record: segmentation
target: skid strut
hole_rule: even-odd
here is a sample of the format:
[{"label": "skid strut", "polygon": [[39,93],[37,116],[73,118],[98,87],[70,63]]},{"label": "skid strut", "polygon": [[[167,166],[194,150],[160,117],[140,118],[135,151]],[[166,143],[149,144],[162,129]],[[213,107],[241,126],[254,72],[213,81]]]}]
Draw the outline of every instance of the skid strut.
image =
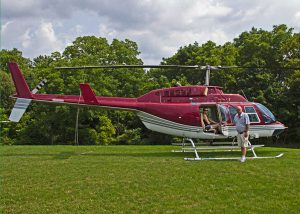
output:
[{"label": "skid strut", "polygon": [[197,160],[201,160],[198,154],[197,149],[192,139],[187,138],[187,139],[184,140],[187,141],[191,143],[192,147],[192,148],[194,151],[196,158],[193,159]]}]

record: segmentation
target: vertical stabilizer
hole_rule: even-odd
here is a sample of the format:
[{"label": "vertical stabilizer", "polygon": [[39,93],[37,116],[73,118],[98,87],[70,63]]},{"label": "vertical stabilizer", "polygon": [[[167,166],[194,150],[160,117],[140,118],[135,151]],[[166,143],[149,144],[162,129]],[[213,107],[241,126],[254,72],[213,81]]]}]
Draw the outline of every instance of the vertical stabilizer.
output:
[{"label": "vertical stabilizer", "polygon": [[29,88],[17,64],[18,63],[13,62],[9,62],[8,65],[8,67],[11,73],[16,89],[17,93],[17,97],[22,98],[26,98],[30,99],[33,98],[32,93],[31,93]]},{"label": "vertical stabilizer", "polygon": [[98,102],[94,92],[89,85],[90,84],[82,84],[84,83],[80,84],[80,89],[82,93],[83,98],[86,103],[93,104],[98,104]]}]

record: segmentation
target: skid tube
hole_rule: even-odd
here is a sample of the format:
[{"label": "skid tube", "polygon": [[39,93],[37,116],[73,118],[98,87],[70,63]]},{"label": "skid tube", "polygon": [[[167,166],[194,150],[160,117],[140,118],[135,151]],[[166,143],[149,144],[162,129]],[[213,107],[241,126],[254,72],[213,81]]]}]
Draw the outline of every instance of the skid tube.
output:
[{"label": "skid tube", "polygon": [[[196,146],[192,139],[188,138],[183,139],[183,140],[181,152],[188,152],[186,151],[194,152],[195,154],[195,158],[184,158],[184,160],[190,161],[209,160],[240,160],[240,157],[219,157],[213,158],[207,157],[209,158],[203,158],[199,156],[198,151],[199,150],[217,150],[230,149],[231,152],[234,149],[238,149],[241,147],[235,146],[212,146],[196,147]],[[253,153],[253,157],[247,157],[247,159],[270,159],[279,158],[283,156],[283,153],[280,154],[275,156],[257,156],[256,151],[255,153],[255,148],[259,147],[263,147],[265,145],[251,145],[249,141],[249,145],[247,148]],[[191,145],[191,147],[186,148],[186,142],[190,143]],[[174,151],[177,152],[179,151]]]}]

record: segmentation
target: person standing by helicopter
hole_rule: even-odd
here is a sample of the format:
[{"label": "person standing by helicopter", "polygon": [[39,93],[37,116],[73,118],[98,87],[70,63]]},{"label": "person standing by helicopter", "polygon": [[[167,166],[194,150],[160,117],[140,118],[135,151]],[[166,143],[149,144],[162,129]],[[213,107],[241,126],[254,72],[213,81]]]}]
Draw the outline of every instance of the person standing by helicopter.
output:
[{"label": "person standing by helicopter", "polygon": [[234,123],[236,127],[237,133],[238,131],[237,138],[238,146],[242,147],[241,148],[242,156],[240,160],[241,162],[245,162],[246,159],[247,147],[249,143],[248,137],[249,139],[249,133],[250,123],[249,116],[245,113],[243,111],[241,106],[237,106],[237,113],[234,118]]}]

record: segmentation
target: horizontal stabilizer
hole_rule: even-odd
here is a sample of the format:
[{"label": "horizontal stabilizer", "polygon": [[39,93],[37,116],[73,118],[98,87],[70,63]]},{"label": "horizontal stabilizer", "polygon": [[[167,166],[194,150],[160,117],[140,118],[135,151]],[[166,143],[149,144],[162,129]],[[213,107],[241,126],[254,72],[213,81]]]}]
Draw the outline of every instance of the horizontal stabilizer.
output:
[{"label": "horizontal stabilizer", "polygon": [[19,122],[19,121],[25,112],[27,108],[31,102],[31,99],[28,99],[18,98],[14,106],[10,115],[9,120],[13,122]]},{"label": "horizontal stabilizer", "polygon": [[84,101],[89,104],[98,104],[98,102],[96,98],[96,96],[94,92],[89,85],[90,84],[80,84],[80,90],[81,90]]}]

